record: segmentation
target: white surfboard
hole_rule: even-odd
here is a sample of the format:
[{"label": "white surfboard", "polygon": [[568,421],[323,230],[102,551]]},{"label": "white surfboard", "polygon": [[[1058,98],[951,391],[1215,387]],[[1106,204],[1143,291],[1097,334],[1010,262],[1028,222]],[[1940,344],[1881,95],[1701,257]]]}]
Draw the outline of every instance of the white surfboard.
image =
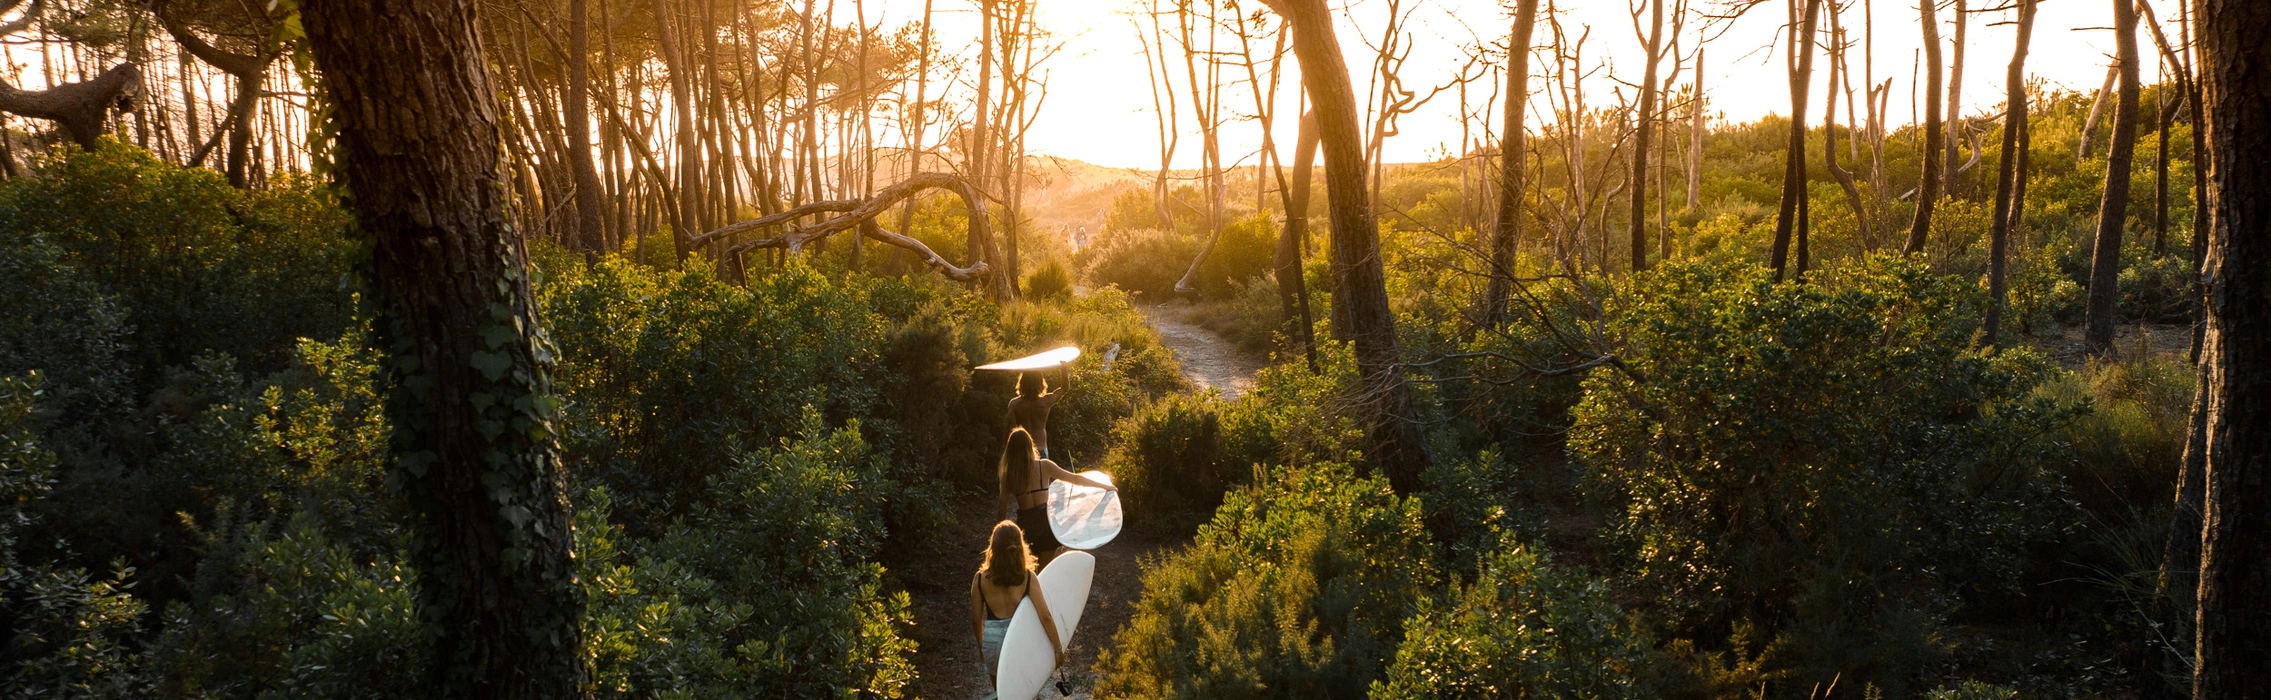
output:
[{"label": "white surfboard", "polygon": [[[1094,488],[1057,480],[1050,484],[1047,511],[1053,534],[1062,545],[1080,550],[1092,550],[1110,542],[1121,532],[1123,523],[1122,507],[1116,491]],[[1113,483],[1109,474],[1094,470],[1079,472],[1081,476],[1107,484]]]},{"label": "white surfboard", "polygon": [[1079,357],[1080,351],[1078,347],[1066,346],[1020,358],[978,366],[977,370],[998,370],[1017,371],[1053,368],[1071,362]]},{"label": "white surfboard", "polygon": [[[995,688],[1000,700],[1033,700],[1044,687],[1055,668],[1054,652],[1031,599],[1021,601],[1002,642],[999,665],[996,671]],[[1056,557],[1037,577],[1058,629],[1060,641],[1069,648],[1089,595],[1095,564],[1094,556],[1082,551],[1068,551]]]}]

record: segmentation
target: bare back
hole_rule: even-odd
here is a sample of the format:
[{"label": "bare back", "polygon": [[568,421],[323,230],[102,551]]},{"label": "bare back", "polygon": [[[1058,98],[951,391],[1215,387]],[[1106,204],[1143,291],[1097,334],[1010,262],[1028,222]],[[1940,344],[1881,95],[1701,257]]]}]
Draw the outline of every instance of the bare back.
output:
[{"label": "bare back", "polygon": [[1022,396],[1012,398],[1008,403],[1009,420],[1013,428],[1024,428],[1032,437],[1036,447],[1043,456],[1048,456],[1049,443],[1047,425],[1051,409],[1058,399],[1058,394],[1052,393],[1029,399]]}]

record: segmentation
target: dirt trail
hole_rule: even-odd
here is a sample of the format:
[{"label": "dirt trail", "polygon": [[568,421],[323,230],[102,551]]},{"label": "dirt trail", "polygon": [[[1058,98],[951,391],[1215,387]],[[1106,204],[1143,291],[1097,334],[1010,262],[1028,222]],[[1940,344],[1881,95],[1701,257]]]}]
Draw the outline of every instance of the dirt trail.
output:
[{"label": "dirt trail", "polygon": [[[952,522],[929,534],[905,560],[891,565],[892,577],[910,593],[915,624],[909,635],[919,646],[914,658],[919,676],[909,696],[947,700],[980,699],[989,696],[991,684],[980,664],[970,626],[969,583],[995,518],[993,498],[972,492],[957,497]],[[1103,647],[1132,616],[1134,603],[1141,591],[1139,562],[1162,554],[1183,542],[1159,539],[1129,527],[1117,540],[1092,552],[1098,563],[1087,608],[1067,651],[1069,656],[1064,676],[1075,691],[1068,696],[1046,688],[1040,698],[1085,700],[1095,680],[1094,668]],[[1142,309],[1195,386],[1216,388],[1227,398],[1245,393],[1263,362],[1238,351],[1235,346],[1207,329],[1183,320],[1181,307],[1153,306]]]},{"label": "dirt trail", "polygon": [[1152,327],[1159,332],[1165,345],[1174,351],[1187,377],[1196,385],[1218,389],[1226,399],[1240,396],[1252,387],[1254,374],[1265,365],[1264,361],[1241,351],[1233,344],[1208,329],[1186,321],[1184,317],[1186,307],[1170,304],[1140,307]]}]

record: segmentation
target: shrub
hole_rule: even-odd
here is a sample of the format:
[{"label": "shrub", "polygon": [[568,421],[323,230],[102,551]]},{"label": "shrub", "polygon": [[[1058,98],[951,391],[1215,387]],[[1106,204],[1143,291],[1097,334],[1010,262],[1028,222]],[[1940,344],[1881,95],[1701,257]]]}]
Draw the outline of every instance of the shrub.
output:
[{"label": "shrub", "polygon": [[1139,526],[1169,533],[1182,533],[1205,521],[1222,502],[1225,492],[1247,483],[1255,470],[1265,463],[1295,467],[1351,460],[1362,436],[1353,418],[1334,413],[1332,400],[1346,383],[1353,382],[1352,360],[1345,346],[1334,346],[1323,352],[1327,373],[1312,373],[1303,365],[1289,363],[1266,368],[1257,375],[1255,388],[1236,400],[1222,400],[1215,393],[1165,395],[1115,423],[1101,468],[1113,475],[1129,508],[1148,514]]},{"label": "shrub", "polygon": [[1265,214],[1252,216],[1226,224],[1205,260],[1201,262],[1194,284],[1202,296],[1211,299],[1226,299],[1232,297],[1251,280],[1270,271],[1274,261],[1277,226],[1270,216]]},{"label": "shrub", "polygon": [[1986,355],[1970,350],[1982,301],[1975,287],[1929,273],[1913,262],[1875,257],[1862,264],[1830,270],[1804,284],[1773,284],[1759,267],[1669,264],[1636,278],[1615,303],[1627,311],[1608,326],[1627,343],[1626,369],[1595,369],[1571,432],[1571,453],[1590,469],[1587,490],[1608,513],[1604,531],[1630,564],[1636,582],[1682,630],[1724,630],[1738,618],[1752,618],[1791,643],[1785,663],[1825,679],[1839,670],[1870,668],[1870,679],[1846,673],[1847,682],[1875,682],[1898,690],[1932,654],[1932,630],[1962,597],[2009,591],[2021,573],[2025,545],[2073,521],[2055,473],[2045,468],[2057,446],[2043,441],[2068,411],[2026,396],[2046,371],[2043,359],[2018,350]]},{"label": "shrub", "polygon": [[1175,286],[1204,242],[1196,237],[1157,229],[1108,230],[1091,246],[1082,250],[1077,258],[1084,279],[1094,286],[1114,285],[1129,292],[1157,300],[1172,298]]},{"label": "shrub", "polygon": [[1098,662],[1098,698],[1357,698],[1387,668],[1404,621],[1436,574],[1416,501],[1394,497],[1381,477],[1359,477],[1343,464],[1272,470],[1262,482],[1233,492],[1188,548],[1148,567],[1134,615]]},{"label": "shrub", "polygon": [[1638,684],[1650,650],[1645,640],[1612,599],[1608,585],[1554,565],[1547,556],[1510,538],[1482,562],[1471,585],[1454,584],[1442,597],[1423,599],[1417,612],[1404,623],[1405,635],[1386,680],[1373,683],[1371,697],[1382,700],[1534,698],[1650,698]]},{"label": "shrub", "polygon": [[674,561],[716,584],[714,597],[692,598],[687,604],[702,606],[747,604],[749,619],[731,629],[719,647],[734,649],[751,678],[741,693],[761,697],[819,697],[852,693],[895,698],[912,679],[912,643],[900,637],[899,628],[912,623],[907,594],[882,591],[882,568],[872,563],[882,538],[885,512],[921,498],[894,484],[885,461],[870,452],[855,423],[835,431],[824,428],[818,411],[807,410],[800,421],[802,436],[765,451],[741,455],[706,484],[715,499],[677,523],[649,550],[654,559]]},{"label": "shrub", "polygon": [[133,650],[132,639],[139,633],[138,622],[148,606],[129,594],[134,570],[120,565],[110,577],[94,577],[82,569],[29,560],[19,548],[20,528],[36,524],[31,511],[53,489],[56,457],[39,443],[33,424],[33,410],[40,397],[40,374],[0,377],[0,611],[6,611],[6,636],[0,644],[0,693],[12,697],[90,698],[143,696],[150,693],[145,660]]},{"label": "shrub", "polygon": [[1026,277],[1024,294],[1028,297],[1035,299],[1052,299],[1069,297],[1072,292],[1071,276],[1062,261],[1051,259],[1036,269]]},{"label": "shrub", "polygon": [[353,300],[345,284],[362,247],[349,238],[350,217],[311,180],[286,178],[269,191],[232,189],[217,172],[168,164],[139,149],[107,142],[92,151],[69,149],[36,165],[33,176],[9,181],[0,194],[0,238],[45,240],[57,247],[82,278],[114,298],[137,339],[130,359],[146,389],[166,367],[181,365],[206,350],[223,352],[264,373],[287,364],[295,338],[334,338],[350,326]]},{"label": "shrub", "polygon": [[807,267],[794,266],[753,276],[744,287],[717,280],[709,265],[689,265],[686,271],[653,270],[613,257],[586,273],[562,272],[539,293],[546,324],[562,355],[556,383],[569,400],[564,444],[571,463],[612,493],[635,534],[651,536],[652,527],[700,499],[703,484],[743,447],[769,444],[789,434],[808,405],[835,422],[872,413],[878,397],[872,381],[889,328],[853,288],[835,286]]}]

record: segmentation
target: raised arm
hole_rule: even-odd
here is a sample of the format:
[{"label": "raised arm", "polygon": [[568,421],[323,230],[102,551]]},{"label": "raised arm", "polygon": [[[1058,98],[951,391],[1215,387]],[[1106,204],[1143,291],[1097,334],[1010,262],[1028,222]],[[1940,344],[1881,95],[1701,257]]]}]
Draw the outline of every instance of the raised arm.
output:
[{"label": "raised arm", "polygon": [[1045,597],[1037,575],[1029,574],[1028,594],[1034,603],[1035,609],[1055,652],[1055,664],[1062,667],[1066,660],[1064,647],[1059,635],[1059,631]]},{"label": "raised arm", "polygon": [[1051,460],[1044,459],[1035,461],[1050,478],[1093,488],[1116,491],[1116,486],[1106,483],[1093,480],[1087,477],[1064,470]]}]

